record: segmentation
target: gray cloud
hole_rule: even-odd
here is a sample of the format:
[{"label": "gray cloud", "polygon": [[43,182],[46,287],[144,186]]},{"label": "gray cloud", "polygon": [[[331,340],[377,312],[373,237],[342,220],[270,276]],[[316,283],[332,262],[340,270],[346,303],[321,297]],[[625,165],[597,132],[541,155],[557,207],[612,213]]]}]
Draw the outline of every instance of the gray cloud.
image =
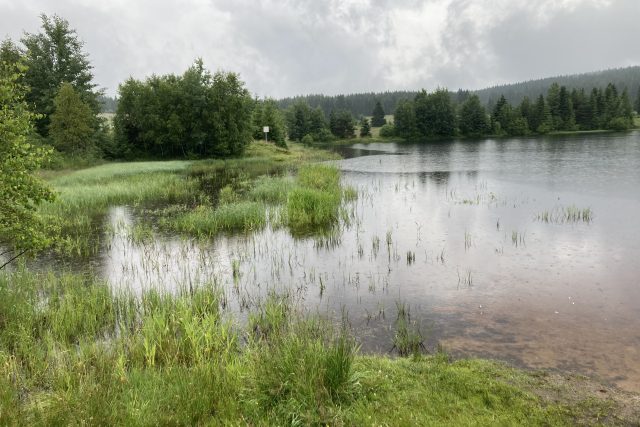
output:
[{"label": "gray cloud", "polygon": [[18,39],[23,31],[38,32],[40,13],[56,13],[68,19],[83,40],[93,64],[97,83],[114,95],[118,84],[130,76],[142,78],[153,73],[181,72],[197,57],[202,57],[209,68],[239,72],[253,93],[278,97],[303,93],[344,93],[443,86],[451,88],[477,88],[493,84],[561,74],[594,70],[640,63],[640,50],[634,48],[635,21],[640,15],[640,3],[636,0],[480,0],[326,0],[185,0],[178,2],[162,0],[118,0],[103,2],[84,0],[58,0],[54,3],[44,0],[0,0],[0,34]]}]

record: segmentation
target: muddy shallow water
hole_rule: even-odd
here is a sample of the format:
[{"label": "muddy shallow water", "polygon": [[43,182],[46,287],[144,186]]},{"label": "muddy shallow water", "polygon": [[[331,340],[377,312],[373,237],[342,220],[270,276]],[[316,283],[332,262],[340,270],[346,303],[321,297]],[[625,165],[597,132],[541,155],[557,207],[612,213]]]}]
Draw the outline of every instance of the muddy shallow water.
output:
[{"label": "muddy shallow water", "polygon": [[[360,190],[359,200],[346,206],[350,219],[333,239],[293,238],[286,229],[268,229],[249,235],[223,236],[205,243],[166,235],[142,242],[131,238],[130,229],[140,218],[128,207],[112,207],[107,218],[115,232],[101,254],[90,263],[115,288],[175,287],[216,281],[225,287],[230,310],[239,313],[272,290],[287,291],[311,310],[341,317],[345,311],[365,351],[386,352],[390,350],[397,303],[406,303],[432,349],[438,342],[455,355],[493,357],[528,367],[566,369],[601,378],[629,390],[640,391],[640,132],[626,134],[411,144],[360,144],[340,149],[346,159],[338,162],[344,182]],[[588,212],[587,218],[567,219],[561,215],[566,211]],[[240,274],[234,279],[232,264]],[[547,212],[550,221],[541,220]]]}]

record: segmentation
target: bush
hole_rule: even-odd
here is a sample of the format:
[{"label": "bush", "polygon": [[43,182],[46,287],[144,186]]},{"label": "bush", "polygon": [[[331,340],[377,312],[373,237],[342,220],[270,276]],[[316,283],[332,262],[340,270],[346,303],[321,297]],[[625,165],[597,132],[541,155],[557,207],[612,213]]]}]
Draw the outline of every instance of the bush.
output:
[{"label": "bush", "polygon": [[313,144],[314,140],[314,138],[309,134],[308,134],[304,136],[301,141],[303,144],[308,145]]},{"label": "bush", "polygon": [[622,117],[617,117],[613,119],[608,123],[608,129],[616,131],[622,131],[630,129],[632,125],[629,120],[626,119]]},{"label": "bush", "polygon": [[380,129],[380,133],[378,134],[382,137],[391,137],[395,136],[395,126],[392,124],[384,124]]},{"label": "bush", "polygon": [[316,141],[323,142],[328,142],[334,140],[334,137],[330,130],[326,128],[321,128],[314,136]]}]

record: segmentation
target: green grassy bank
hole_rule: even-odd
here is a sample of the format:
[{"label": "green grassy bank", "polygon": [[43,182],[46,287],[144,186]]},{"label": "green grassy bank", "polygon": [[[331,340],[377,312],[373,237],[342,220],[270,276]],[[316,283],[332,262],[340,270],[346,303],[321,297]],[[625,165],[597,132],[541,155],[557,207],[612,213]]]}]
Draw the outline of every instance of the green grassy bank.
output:
[{"label": "green grassy bank", "polygon": [[287,295],[272,295],[250,311],[247,322],[238,322],[226,310],[224,291],[212,285],[168,295],[152,291],[138,297],[122,293],[113,295],[105,284],[89,276],[20,271],[0,274],[0,425],[321,425],[571,425],[577,423],[631,423],[638,412],[624,413],[624,395],[589,393],[579,379],[556,381],[552,376],[515,370],[499,363],[482,360],[450,361],[444,353],[400,359],[361,355],[347,328],[298,310]]}]

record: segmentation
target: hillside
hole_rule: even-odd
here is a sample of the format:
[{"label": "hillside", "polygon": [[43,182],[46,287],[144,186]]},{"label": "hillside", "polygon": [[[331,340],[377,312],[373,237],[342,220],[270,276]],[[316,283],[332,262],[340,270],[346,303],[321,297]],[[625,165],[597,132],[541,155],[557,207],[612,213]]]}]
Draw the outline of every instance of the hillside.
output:
[{"label": "hillside", "polygon": [[[500,85],[471,92],[478,94],[483,104],[493,104],[503,93],[510,103],[517,104],[526,96],[533,98],[546,93],[550,85],[555,82],[570,89],[577,88],[583,88],[588,91],[595,87],[605,88],[608,83],[613,83],[621,90],[627,88],[632,99],[636,98],[640,82],[640,65],[631,67],[621,68],[579,74],[551,77],[510,84]],[[371,114],[376,100],[380,100],[386,113],[393,113],[397,100],[413,98],[417,91],[388,91],[377,93],[364,93],[332,96],[320,95],[309,95],[286,98],[277,101],[282,108],[286,108],[298,100],[306,100],[311,107],[321,106],[327,116],[332,109],[347,109],[357,116]],[[450,93],[454,101],[458,99],[458,95],[464,95],[465,90]]]}]

